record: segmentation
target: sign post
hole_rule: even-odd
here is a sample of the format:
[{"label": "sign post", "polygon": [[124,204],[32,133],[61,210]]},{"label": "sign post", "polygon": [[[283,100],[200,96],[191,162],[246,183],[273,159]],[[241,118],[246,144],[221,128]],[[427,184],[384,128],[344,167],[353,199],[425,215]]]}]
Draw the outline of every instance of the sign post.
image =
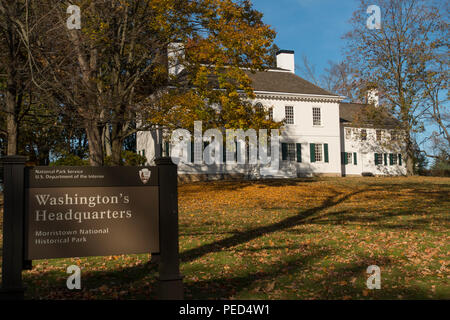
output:
[{"label": "sign post", "polygon": [[3,250],[2,273],[2,287],[0,293],[0,299],[12,299],[16,300],[24,298],[24,288],[22,282],[22,271],[24,260],[24,172],[26,157],[18,156],[7,156],[2,158],[4,179],[4,201],[3,224]]},{"label": "sign post", "polygon": [[159,273],[159,297],[163,300],[179,300],[183,299],[183,292],[182,277],[179,271],[179,248],[178,225],[178,205],[177,182],[177,166],[168,158],[161,158],[156,160],[156,164],[158,168],[159,184],[160,188],[159,194],[160,212],[159,210],[160,220],[160,250]]}]

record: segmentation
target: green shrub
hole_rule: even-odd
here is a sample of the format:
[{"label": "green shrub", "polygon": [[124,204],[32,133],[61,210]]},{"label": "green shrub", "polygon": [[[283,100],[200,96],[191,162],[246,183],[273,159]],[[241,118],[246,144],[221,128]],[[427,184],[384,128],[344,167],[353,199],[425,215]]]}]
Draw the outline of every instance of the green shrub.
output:
[{"label": "green shrub", "polygon": [[430,171],[433,176],[448,177],[450,177],[450,163],[441,162],[433,166]]},{"label": "green shrub", "polygon": [[[126,150],[128,151],[122,151],[122,161],[124,166],[144,166],[147,161],[146,157],[138,154],[134,152],[130,151]],[[104,165],[107,166],[112,166],[112,160],[110,156],[106,156],[104,160]]]},{"label": "green shrub", "polygon": [[130,151],[124,151],[122,154],[122,156],[124,160],[124,164],[127,166],[144,166],[147,161],[146,157],[138,154],[134,152]]},{"label": "green shrub", "polygon": [[[89,166],[89,160],[85,159],[81,159],[81,158],[77,156],[72,154],[68,154],[63,156],[57,160],[50,163],[50,166]],[[123,151],[122,156],[123,166],[143,166],[147,162],[146,157],[138,154],[131,151]],[[104,166],[112,166],[112,161],[110,156],[104,158]]]},{"label": "green shrub", "polygon": [[450,154],[446,151],[442,150],[434,161],[434,163],[430,169],[432,176],[450,177]]}]

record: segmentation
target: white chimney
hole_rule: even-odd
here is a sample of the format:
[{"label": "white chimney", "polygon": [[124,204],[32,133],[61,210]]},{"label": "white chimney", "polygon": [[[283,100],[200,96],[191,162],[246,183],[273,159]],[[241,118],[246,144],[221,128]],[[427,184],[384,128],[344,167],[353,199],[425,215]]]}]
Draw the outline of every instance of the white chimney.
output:
[{"label": "white chimney", "polygon": [[281,50],[277,52],[277,68],[288,70],[293,73],[295,73],[295,66],[294,51],[292,50]]},{"label": "white chimney", "polygon": [[379,101],[378,90],[376,89],[369,89],[367,92],[367,102],[368,104],[372,104],[376,107],[380,106],[379,105]]},{"label": "white chimney", "polygon": [[169,75],[177,75],[184,69],[183,62],[185,58],[184,48],[184,44],[180,42],[173,42],[168,45],[168,53]]}]

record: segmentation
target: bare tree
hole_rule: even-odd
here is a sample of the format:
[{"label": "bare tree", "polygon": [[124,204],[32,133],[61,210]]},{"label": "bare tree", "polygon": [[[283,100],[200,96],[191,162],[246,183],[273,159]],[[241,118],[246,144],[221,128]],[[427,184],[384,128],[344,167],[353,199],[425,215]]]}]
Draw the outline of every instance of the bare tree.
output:
[{"label": "bare tree", "polygon": [[297,67],[299,71],[301,76],[305,78],[305,79],[318,86],[320,86],[321,85],[319,77],[317,76],[316,69],[315,65],[311,63],[307,56],[304,54],[302,54],[302,62],[299,66],[298,64]]},{"label": "bare tree", "polygon": [[448,62],[449,57],[447,53],[435,56],[436,60],[431,63],[432,66],[429,71],[425,73],[423,81],[424,87],[424,100],[425,110],[424,115],[430,123],[437,125],[438,131],[433,133],[436,139],[442,137],[446,144],[446,148],[450,150],[450,134],[449,136],[450,118],[449,102],[448,83],[449,79]]},{"label": "bare tree", "polygon": [[426,108],[423,103],[424,98],[423,74],[427,72],[435,53],[445,45],[442,19],[439,8],[428,1],[422,0],[380,0],[378,4],[382,11],[382,22],[381,29],[369,30],[366,25],[367,16],[366,11],[371,2],[365,0],[361,0],[360,8],[354,13],[352,20],[353,30],[346,35],[347,43],[347,57],[353,69],[358,70],[358,82],[363,85],[376,85],[383,94],[383,102],[397,118],[400,124],[400,129],[405,132],[405,158],[409,175],[413,173],[414,155],[414,145],[413,136],[420,128],[420,122],[424,115]]},{"label": "bare tree", "polygon": [[357,81],[357,74],[356,70],[353,70],[349,63],[345,61],[337,63],[330,61],[328,63],[328,68],[325,68],[324,73],[322,76],[322,83],[325,89],[331,92],[339,94],[346,97],[349,102],[364,102],[364,95]]},{"label": "bare tree", "polygon": [[353,70],[348,62],[344,61],[337,63],[328,60],[328,67],[324,69],[323,73],[319,75],[316,71],[316,66],[309,60],[307,56],[303,54],[302,57],[302,64],[297,66],[301,76],[315,85],[323,87],[330,92],[339,94],[347,98],[348,102],[365,102],[363,92],[357,82],[356,70]]}]

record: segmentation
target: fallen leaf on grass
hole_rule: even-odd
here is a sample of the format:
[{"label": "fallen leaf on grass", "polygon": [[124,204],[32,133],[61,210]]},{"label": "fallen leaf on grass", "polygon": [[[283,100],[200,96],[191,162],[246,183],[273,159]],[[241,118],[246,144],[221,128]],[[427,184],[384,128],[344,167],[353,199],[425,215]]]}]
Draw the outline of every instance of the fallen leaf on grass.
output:
[{"label": "fallen leaf on grass", "polygon": [[275,281],[272,281],[274,282],[269,283],[266,288],[265,291],[269,292],[273,290],[275,285]]}]

